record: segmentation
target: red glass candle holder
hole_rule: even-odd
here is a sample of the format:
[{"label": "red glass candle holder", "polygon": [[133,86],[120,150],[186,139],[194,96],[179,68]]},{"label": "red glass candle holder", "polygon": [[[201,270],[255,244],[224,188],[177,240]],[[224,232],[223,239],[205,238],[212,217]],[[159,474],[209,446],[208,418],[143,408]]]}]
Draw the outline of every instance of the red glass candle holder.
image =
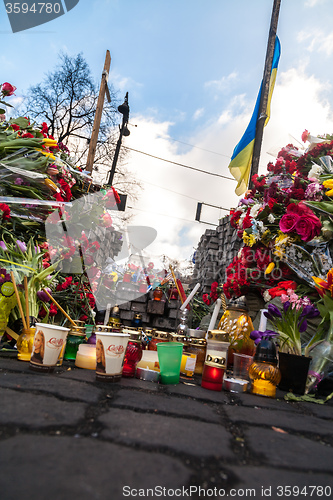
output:
[{"label": "red glass candle holder", "polygon": [[217,367],[215,363],[207,364],[209,363],[204,363],[201,386],[206,389],[217,391],[221,391],[223,383],[223,376],[226,368]]},{"label": "red glass candle holder", "polygon": [[162,299],[163,295],[163,290],[158,287],[159,288],[156,288],[153,292],[153,296],[155,301],[160,301]]},{"label": "red glass candle holder", "polygon": [[137,363],[141,360],[142,356],[142,346],[141,342],[133,341],[129,340],[124,358],[124,362],[122,374],[125,377],[134,377]]}]

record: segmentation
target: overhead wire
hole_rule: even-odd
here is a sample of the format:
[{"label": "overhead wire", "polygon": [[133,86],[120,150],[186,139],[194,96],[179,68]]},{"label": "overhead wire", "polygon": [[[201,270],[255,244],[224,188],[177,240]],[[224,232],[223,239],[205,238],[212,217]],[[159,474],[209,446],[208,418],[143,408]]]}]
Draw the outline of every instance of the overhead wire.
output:
[{"label": "overhead wire", "polygon": [[208,152],[231,159],[231,157],[227,155],[220,153],[196,146],[190,144],[173,138],[172,137],[168,137],[167,140],[171,140],[189,146],[193,148],[200,149],[200,150]]},{"label": "overhead wire", "polygon": [[236,179],[212,172],[207,171],[193,167],[176,162],[169,160],[144,152],[138,150],[127,146],[123,146],[123,148],[154,158],[162,161],[177,165],[191,170],[196,171],[217,177],[222,178],[229,180],[236,181]]},{"label": "overhead wire", "polygon": [[[195,201],[198,202],[198,200],[196,197],[192,197],[184,194],[158,185],[150,182],[146,180],[141,178],[140,181],[147,184],[151,185],[160,189],[165,190],[171,192],[180,196],[186,197]],[[222,207],[213,205],[203,202],[201,202],[205,205],[220,209],[221,210],[229,211],[231,209],[229,209]]]},{"label": "overhead wire", "polygon": [[[154,215],[162,216],[184,221],[197,224],[198,221],[192,220],[187,219],[174,216],[168,214],[164,214],[158,213],[154,211]],[[140,209],[136,207],[134,207],[128,206],[129,209],[132,209],[138,211],[149,213],[151,214],[151,211],[149,210]],[[205,222],[200,221],[201,223],[209,225],[217,226],[219,224],[216,224]]]}]

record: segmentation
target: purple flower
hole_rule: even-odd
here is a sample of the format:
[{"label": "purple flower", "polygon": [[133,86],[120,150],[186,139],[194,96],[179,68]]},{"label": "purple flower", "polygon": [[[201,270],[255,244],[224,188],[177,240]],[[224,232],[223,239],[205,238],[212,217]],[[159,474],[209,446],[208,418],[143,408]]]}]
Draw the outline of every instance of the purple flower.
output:
[{"label": "purple flower", "polygon": [[279,334],[274,331],[270,330],[266,330],[263,332],[262,332],[258,330],[253,330],[250,334],[250,338],[254,341],[257,346],[261,340],[264,339],[273,337],[278,335]]},{"label": "purple flower", "polygon": [[[50,299],[46,293],[42,290],[41,290],[37,292],[37,295],[38,299],[44,302],[49,302],[50,300]],[[51,289],[46,287],[45,290],[46,290],[50,293],[51,293]]]},{"label": "purple flower", "polygon": [[301,319],[302,317],[310,319],[318,317],[320,313],[319,310],[312,305],[311,304],[304,307],[300,316]]},{"label": "purple flower", "polygon": [[4,242],[2,241],[0,241],[0,246],[5,252],[7,249],[7,248]]},{"label": "purple flower", "polygon": [[239,205],[242,204],[246,205],[246,206],[254,202],[255,201],[251,198],[247,199],[244,199],[244,198],[240,200]]},{"label": "purple flower", "polygon": [[21,251],[22,253],[26,252],[27,248],[26,244],[22,241],[17,239],[16,244]]},{"label": "purple flower", "polygon": [[282,317],[282,315],[278,307],[273,304],[269,304],[268,307],[268,313],[265,312],[264,315],[269,319],[273,319],[277,317]]},{"label": "purple flower", "polygon": [[302,318],[301,318],[298,323],[299,332],[302,333],[306,331],[308,325],[306,319]]},{"label": "purple flower", "polygon": [[286,301],[285,303],[284,301],[283,308],[285,313],[287,312],[291,304],[291,302],[290,301]]},{"label": "purple flower", "polygon": [[14,182],[14,184],[18,185],[22,185],[24,181],[23,180],[22,178],[18,177],[17,177]]}]

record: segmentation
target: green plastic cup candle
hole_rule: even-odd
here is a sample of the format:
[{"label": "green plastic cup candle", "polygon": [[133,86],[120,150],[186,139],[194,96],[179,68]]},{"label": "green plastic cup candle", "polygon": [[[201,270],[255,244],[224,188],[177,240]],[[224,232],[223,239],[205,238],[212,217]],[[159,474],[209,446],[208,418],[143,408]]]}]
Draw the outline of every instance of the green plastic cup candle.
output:
[{"label": "green plastic cup candle", "polygon": [[175,384],[179,383],[181,362],[183,351],[183,343],[173,342],[165,342],[163,343],[157,343],[157,352],[159,361],[160,369],[160,377],[162,384]]}]

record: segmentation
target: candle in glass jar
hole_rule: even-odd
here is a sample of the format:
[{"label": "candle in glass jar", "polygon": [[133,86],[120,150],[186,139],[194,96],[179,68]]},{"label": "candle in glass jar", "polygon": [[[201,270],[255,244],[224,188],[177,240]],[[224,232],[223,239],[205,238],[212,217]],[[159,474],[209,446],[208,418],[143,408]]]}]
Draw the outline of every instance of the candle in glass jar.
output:
[{"label": "candle in glass jar", "polygon": [[75,361],[75,365],[78,367],[88,369],[95,370],[96,368],[96,345],[92,344],[80,344],[78,350]]},{"label": "candle in glass jar", "polygon": [[223,382],[223,376],[226,368],[219,367],[214,363],[205,363],[204,365],[202,377],[202,381],[201,385],[202,387],[210,390],[221,391]]}]

